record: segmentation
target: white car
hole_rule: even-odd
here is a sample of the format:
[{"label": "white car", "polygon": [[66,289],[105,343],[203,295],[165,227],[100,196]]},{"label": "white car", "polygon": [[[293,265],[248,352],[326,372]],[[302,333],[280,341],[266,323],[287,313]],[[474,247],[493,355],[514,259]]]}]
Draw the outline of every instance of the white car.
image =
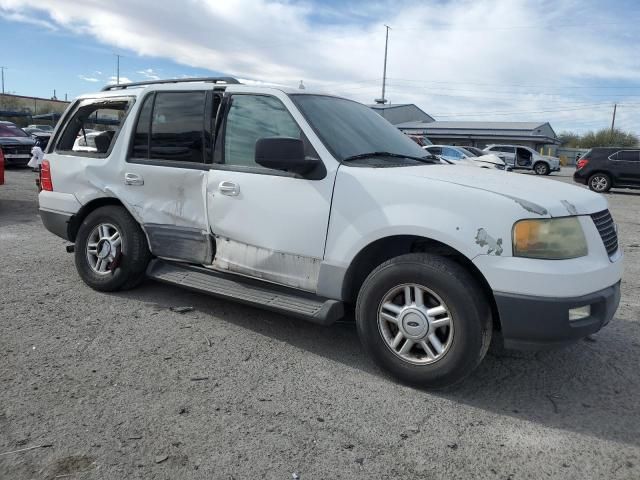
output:
[{"label": "white car", "polygon": [[[46,229],[73,243],[77,272],[87,285],[102,292],[134,288],[146,278],[268,309],[327,326],[353,309],[360,340],[373,359],[385,370],[405,382],[432,387],[454,384],[475,369],[483,358],[493,335],[501,335],[508,348],[531,348],[569,343],[598,331],[612,319],[619,303],[623,256],[615,240],[616,230],[604,197],[576,186],[488,170],[479,176],[477,168],[443,166],[369,107],[348,99],[293,89],[240,84],[230,77],[110,86],[75,100],[66,110],[45,154],[41,170],[40,214]],[[108,145],[96,143],[96,152],[72,151],[81,126],[100,108],[119,111],[119,123]]]},{"label": "white car", "polygon": [[423,146],[422,148],[440,159],[445,163],[452,164],[463,164],[469,166],[474,166],[484,168],[495,168],[501,170],[505,170],[505,162],[496,155],[488,154],[478,156],[462,147],[456,146],[438,145]]},{"label": "white car", "polygon": [[538,175],[548,175],[552,172],[560,171],[560,163],[558,157],[546,156],[540,154],[530,147],[511,145],[489,145],[483,150],[487,153],[499,154],[504,160],[506,164],[514,169],[532,170]]}]

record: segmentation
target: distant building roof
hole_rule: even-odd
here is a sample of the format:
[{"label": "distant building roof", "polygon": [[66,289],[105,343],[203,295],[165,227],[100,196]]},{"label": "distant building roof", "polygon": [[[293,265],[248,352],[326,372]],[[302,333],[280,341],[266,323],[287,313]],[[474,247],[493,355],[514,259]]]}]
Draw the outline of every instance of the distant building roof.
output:
[{"label": "distant building roof", "polygon": [[394,125],[409,122],[433,122],[435,119],[414,104],[372,104],[368,106],[371,108]]},{"label": "distant building roof", "polygon": [[411,121],[395,124],[398,128],[408,133],[419,131],[429,137],[442,138],[506,139],[521,140],[527,139],[550,143],[558,143],[556,134],[548,122],[495,122],[473,121],[439,121],[429,122]]}]

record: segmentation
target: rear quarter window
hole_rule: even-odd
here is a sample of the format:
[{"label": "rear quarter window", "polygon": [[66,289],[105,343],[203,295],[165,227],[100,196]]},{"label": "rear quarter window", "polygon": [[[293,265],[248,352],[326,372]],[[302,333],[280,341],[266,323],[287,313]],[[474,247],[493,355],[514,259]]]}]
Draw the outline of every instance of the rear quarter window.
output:
[{"label": "rear quarter window", "polygon": [[130,98],[120,98],[116,99],[98,99],[81,101],[69,119],[56,145],[55,151],[60,153],[84,156],[106,157],[110,152],[134,99]]}]

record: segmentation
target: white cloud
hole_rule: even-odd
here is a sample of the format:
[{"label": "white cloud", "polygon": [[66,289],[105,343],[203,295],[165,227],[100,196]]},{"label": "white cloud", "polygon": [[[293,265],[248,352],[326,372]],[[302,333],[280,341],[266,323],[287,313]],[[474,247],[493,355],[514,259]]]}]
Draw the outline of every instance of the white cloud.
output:
[{"label": "white cloud", "polygon": [[[637,21],[593,0],[454,0],[431,2],[386,0],[336,8],[279,0],[192,0],[177,12],[176,3],[165,0],[146,1],[114,0],[107,2],[86,2],[80,9],[74,0],[0,0],[0,10],[6,14],[33,16],[33,12],[46,12],[57,27],[92,37],[113,48],[131,50],[140,55],[168,58],[190,67],[208,69],[255,80],[297,86],[301,78],[309,90],[324,89],[367,102],[379,97],[384,47],[384,22],[390,25],[387,97],[395,103],[412,102],[441,119],[494,120],[550,120],[557,130],[606,126],[614,99],[623,103],[617,121],[621,127],[640,130],[637,96],[613,96],[621,92],[606,88],[580,89],[589,83],[605,84],[633,82],[640,77],[640,65],[636,59],[640,41],[633,35]],[[136,72],[146,78],[155,79],[159,73],[150,68]]]},{"label": "white cloud", "polygon": [[107,81],[108,84],[115,84],[119,82],[121,84],[130,83],[134,81],[125,76],[120,76],[119,79],[115,76],[110,76]]},{"label": "white cloud", "polygon": [[94,83],[100,81],[100,79],[83,75],[78,75],[78,79],[79,78],[85,81]]},{"label": "white cloud", "polygon": [[0,4],[0,17],[6,20],[11,21],[19,22],[29,24],[41,27],[51,31],[56,31],[57,27],[53,23],[14,11],[6,10]]},{"label": "white cloud", "polygon": [[154,69],[150,68],[148,68],[135,72],[150,80],[157,80],[161,78]]}]

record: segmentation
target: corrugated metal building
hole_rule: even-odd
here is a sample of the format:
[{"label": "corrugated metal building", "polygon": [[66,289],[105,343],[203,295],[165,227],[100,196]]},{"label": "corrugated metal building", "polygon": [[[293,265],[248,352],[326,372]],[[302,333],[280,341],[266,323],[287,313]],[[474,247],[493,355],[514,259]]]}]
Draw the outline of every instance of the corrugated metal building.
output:
[{"label": "corrugated metal building", "polygon": [[388,120],[391,124],[396,125],[408,122],[435,122],[434,118],[429,115],[414,104],[373,104],[368,106],[370,107],[384,118]]},{"label": "corrugated metal building", "polygon": [[495,122],[473,121],[437,121],[432,117],[414,104],[371,104],[370,107],[406,134],[426,136],[434,143],[440,144],[477,146],[483,148],[487,145],[496,143],[513,144],[528,146],[537,150],[543,147],[559,145],[556,133],[548,122]]},{"label": "corrugated metal building", "polygon": [[490,144],[516,144],[533,148],[537,150],[544,146],[559,144],[556,133],[548,122],[543,123],[537,122],[493,122],[471,121],[437,121],[429,122],[412,121],[394,124],[406,134],[427,136],[433,143],[453,145],[468,145],[482,148]]}]

